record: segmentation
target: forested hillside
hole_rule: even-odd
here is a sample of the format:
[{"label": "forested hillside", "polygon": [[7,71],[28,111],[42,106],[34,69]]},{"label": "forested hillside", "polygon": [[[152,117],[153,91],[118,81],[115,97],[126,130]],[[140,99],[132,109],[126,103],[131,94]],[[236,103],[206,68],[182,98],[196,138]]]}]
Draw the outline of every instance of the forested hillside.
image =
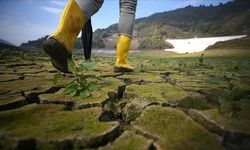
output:
[{"label": "forested hillside", "polygon": [[[202,5],[197,7],[189,6],[171,11],[156,13],[148,17],[137,19],[135,24],[134,35],[134,39],[132,45],[132,49],[161,49],[168,48],[172,47],[171,44],[165,42],[165,39],[170,38],[180,38],[199,37],[218,36],[229,35],[250,34],[250,0],[235,0],[225,4],[221,4],[217,6],[204,6]],[[114,49],[116,41],[118,29],[116,24],[114,24],[105,29],[98,29],[94,32],[93,47],[97,49]],[[41,43],[41,39],[35,41],[30,41],[27,43],[20,45],[22,46],[39,47],[40,49]],[[80,39],[77,39],[75,46],[75,48],[82,48]]]}]

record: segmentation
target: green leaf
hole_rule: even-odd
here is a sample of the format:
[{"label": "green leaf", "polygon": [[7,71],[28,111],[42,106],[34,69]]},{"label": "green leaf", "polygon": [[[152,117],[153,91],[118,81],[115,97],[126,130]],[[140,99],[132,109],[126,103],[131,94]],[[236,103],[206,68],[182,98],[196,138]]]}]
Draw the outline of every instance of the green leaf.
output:
[{"label": "green leaf", "polygon": [[69,94],[76,90],[77,90],[78,86],[75,82],[72,82],[67,85],[66,86],[64,90],[64,94],[68,95]]},{"label": "green leaf", "polygon": [[97,90],[97,83],[95,82],[90,82],[88,86],[89,91],[93,91]]},{"label": "green leaf", "polygon": [[64,92],[65,95],[68,95],[74,91],[76,90],[72,88],[65,88],[63,92]]},{"label": "green leaf", "polygon": [[77,70],[75,63],[70,59],[67,60],[68,64],[68,68],[69,72],[70,72],[74,74],[76,74]]},{"label": "green leaf", "polygon": [[76,89],[72,91],[69,95],[72,97],[76,96],[77,92],[77,89]]},{"label": "green leaf", "polygon": [[86,98],[90,96],[90,92],[88,90],[84,90],[80,92],[80,97],[82,98]]},{"label": "green leaf", "polygon": [[77,86],[77,82],[78,81],[74,80],[72,81],[65,86],[65,88],[68,88],[73,86]]},{"label": "green leaf", "polygon": [[86,61],[80,65],[80,68],[84,70],[93,70],[97,69],[97,63],[93,61]]},{"label": "green leaf", "polygon": [[81,80],[79,81],[81,85],[86,85],[87,83],[86,77],[84,75],[80,75],[79,79]]},{"label": "green leaf", "polygon": [[54,75],[53,78],[53,83],[54,85],[58,83],[58,81],[64,76],[60,73],[58,73]]}]

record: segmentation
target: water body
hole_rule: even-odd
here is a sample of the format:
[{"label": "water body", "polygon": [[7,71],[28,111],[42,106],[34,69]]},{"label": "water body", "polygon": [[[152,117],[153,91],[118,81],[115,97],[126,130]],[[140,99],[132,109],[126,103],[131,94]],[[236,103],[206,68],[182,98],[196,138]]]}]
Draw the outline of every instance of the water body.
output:
[{"label": "water body", "polygon": [[227,36],[215,37],[199,38],[181,39],[167,39],[166,41],[172,44],[175,47],[172,49],[165,49],[165,51],[171,51],[179,53],[191,53],[204,51],[208,46],[213,45],[217,42],[221,41],[225,41],[242,38],[246,36],[247,35],[238,35],[234,36]]}]

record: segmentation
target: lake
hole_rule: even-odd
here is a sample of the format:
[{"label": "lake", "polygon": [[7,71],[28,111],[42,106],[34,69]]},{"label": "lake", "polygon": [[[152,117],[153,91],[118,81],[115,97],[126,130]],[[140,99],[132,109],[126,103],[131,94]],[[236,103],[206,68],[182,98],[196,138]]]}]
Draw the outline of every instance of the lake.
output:
[{"label": "lake", "polygon": [[180,39],[167,39],[166,41],[172,44],[175,47],[172,49],[165,49],[165,51],[171,51],[179,53],[191,53],[204,51],[208,46],[213,45],[217,42],[221,41],[225,41],[242,38],[246,36],[247,35],[238,35],[234,36],[226,36],[216,37],[198,38]]}]

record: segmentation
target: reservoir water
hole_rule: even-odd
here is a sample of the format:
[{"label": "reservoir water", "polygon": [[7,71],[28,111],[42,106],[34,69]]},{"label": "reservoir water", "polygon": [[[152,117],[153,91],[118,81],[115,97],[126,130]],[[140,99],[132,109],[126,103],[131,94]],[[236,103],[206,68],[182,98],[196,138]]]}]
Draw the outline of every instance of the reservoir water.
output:
[{"label": "reservoir water", "polygon": [[204,51],[208,46],[213,45],[217,42],[222,41],[226,41],[230,40],[237,39],[247,36],[245,35],[237,35],[235,36],[229,36],[215,37],[199,38],[181,39],[167,39],[166,41],[172,44],[175,47],[172,49],[165,49],[165,51],[171,51],[179,53],[191,53]]}]

